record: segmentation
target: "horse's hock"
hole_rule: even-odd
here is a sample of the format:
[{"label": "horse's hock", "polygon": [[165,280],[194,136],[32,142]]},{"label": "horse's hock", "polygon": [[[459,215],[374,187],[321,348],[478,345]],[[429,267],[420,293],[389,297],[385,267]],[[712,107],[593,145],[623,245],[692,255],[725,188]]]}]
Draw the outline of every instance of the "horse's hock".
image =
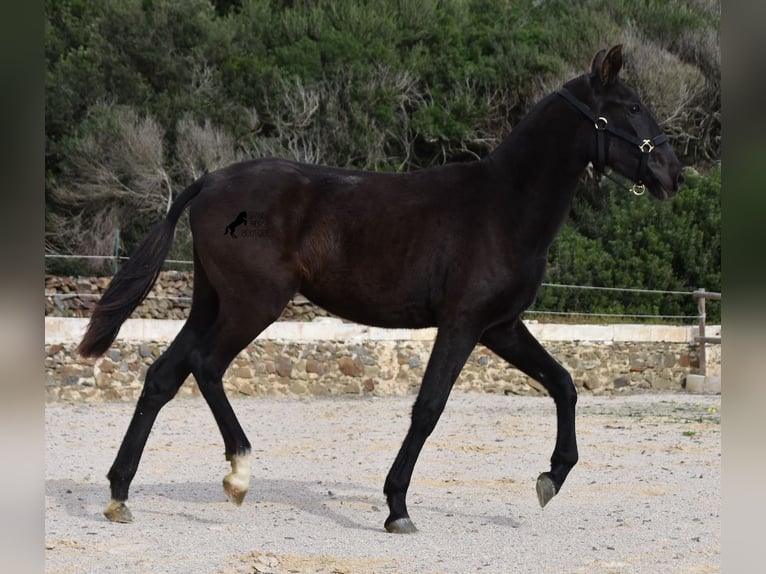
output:
[{"label": "horse's hock", "polygon": [[[384,330],[323,318],[310,322],[277,322],[237,356],[225,373],[224,384],[229,395],[252,396],[380,396],[416,393],[433,344],[434,330]],[[529,329],[572,374],[580,393],[603,394],[656,391],[720,392],[720,345],[707,345],[707,376],[698,375],[700,368],[695,340],[696,327],[641,325],[563,325],[530,323]],[[73,352],[88,319],[46,317],[46,399],[70,401],[133,400],[139,396],[148,366],[164,351],[184,321],[135,319],[127,321],[113,347],[100,359],[82,359]],[[545,395],[543,387],[508,365],[480,344],[472,353],[455,387],[460,391],[529,395]],[[190,376],[179,394],[193,397],[199,392]],[[707,327],[713,332],[721,332],[719,327]]]}]

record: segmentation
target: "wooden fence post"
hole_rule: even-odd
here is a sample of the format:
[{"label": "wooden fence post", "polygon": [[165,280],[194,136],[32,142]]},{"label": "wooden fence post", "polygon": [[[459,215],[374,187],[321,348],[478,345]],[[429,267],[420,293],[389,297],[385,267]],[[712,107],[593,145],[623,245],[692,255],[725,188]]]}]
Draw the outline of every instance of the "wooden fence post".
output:
[{"label": "wooden fence post", "polygon": [[706,343],[717,344],[721,344],[721,337],[706,337],[706,299],[716,300],[721,301],[721,292],[707,292],[705,288],[700,288],[692,293],[693,297],[697,299],[698,305],[698,319],[699,331],[695,339],[698,344],[698,355],[700,366],[699,370],[701,375],[706,376]]},{"label": "wooden fence post", "polygon": [[705,289],[700,287],[695,293],[695,297],[697,297],[699,326],[698,337],[699,342],[698,349],[699,371],[701,375],[706,376],[706,352],[705,339],[706,335],[705,331],[706,327],[706,304]]}]

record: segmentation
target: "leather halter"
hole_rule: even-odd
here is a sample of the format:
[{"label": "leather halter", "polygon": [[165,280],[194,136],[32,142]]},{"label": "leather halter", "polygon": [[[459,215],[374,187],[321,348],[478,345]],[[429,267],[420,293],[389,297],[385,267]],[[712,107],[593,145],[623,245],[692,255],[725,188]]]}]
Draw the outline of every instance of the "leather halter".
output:
[{"label": "leather halter", "polygon": [[645,178],[650,154],[658,146],[668,142],[668,136],[662,133],[650,139],[641,139],[618,128],[611,125],[605,117],[596,115],[591,108],[583,103],[565,88],[561,88],[556,93],[562,97],[571,105],[580,112],[594,124],[596,131],[596,159],[593,166],[600,173],[605,174],[607,160],[606,156],[607,152],[606,135],[610,134],[638,147],[641,153],[635,183],[631,189],[634,194],[639,195],[643,194],[646,188],[643,182]]}]

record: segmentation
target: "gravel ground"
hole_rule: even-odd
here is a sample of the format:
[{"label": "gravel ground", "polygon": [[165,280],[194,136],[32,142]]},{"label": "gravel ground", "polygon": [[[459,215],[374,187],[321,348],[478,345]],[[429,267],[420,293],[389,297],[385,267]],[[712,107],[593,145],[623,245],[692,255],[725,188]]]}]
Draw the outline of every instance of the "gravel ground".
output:
[{"label": "gravel ground", "polygon": [[542,511],[534,493],[537,473],[547,469],[555,432],[554,408],[551,399],[455,393],[419,460],[409,494],[409,509],[419,532],[408,536],[390,535],[382,529],[387,512],[381,485],[407,429],[412,398],[233,400],[234,407],[254,446],[253,475],[249,494],[241,508],[226,502],[220,480],[229,470],[214,420],[201,399],[177,399],[162,410],[149,441],[128,501],[136,521],[130,525],[110,523],[100,514],[109,497],[106,475],[133,410],[132,403],[54,404],[46,405],[45,536],[46,572],[339,574],[403,573],[704,573],[720,571],[721,451],[720,396],[662,394],[609,397],[581,396],[578,405],[579,462],[561,493]]}]

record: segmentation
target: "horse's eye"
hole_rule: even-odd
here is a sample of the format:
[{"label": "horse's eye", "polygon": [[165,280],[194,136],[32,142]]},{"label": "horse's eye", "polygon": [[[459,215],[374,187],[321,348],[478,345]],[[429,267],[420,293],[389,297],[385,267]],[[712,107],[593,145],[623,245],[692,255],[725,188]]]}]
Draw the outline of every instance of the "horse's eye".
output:
[{"label": "horse's eye", "polygon": [[629,107],[631,115],[632,114],[636,114],[640,113],[641,109],[641,107],[637,104],[634,104]]}]

